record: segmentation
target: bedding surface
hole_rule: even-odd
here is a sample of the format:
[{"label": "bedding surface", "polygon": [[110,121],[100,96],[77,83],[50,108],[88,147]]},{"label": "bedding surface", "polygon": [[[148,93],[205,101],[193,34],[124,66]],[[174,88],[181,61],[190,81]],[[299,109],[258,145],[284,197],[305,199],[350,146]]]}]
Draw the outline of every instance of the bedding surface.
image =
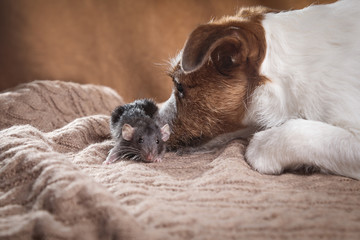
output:
[{"label": "bedding surface", "polygon": [[198,154],[179,156],[168,152],[161,163],[143,163],[123,160],[110,165],[101,165],[112,146],[108,124],[111,112],[116,106],[125,103],[114,90],[103,86],[83,85],[58,81],[36,81],[1,93],[0,98],[0,239],[360,239],[360,181],[338,176],[318,174],[307,175],[285,174],[277,176],[262,175],[251,169],[243,157],[245,141],[234,141],[214,154]]}]

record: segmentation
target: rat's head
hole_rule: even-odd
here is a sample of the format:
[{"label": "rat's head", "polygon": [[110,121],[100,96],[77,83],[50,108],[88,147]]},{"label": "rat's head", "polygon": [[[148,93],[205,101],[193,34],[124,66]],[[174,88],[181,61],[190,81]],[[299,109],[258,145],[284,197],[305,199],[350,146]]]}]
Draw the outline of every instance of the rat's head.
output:
[{"label": "rat's head", "polygon": [[142,123],[138,123],[136,126],[132,126],[129,124],[124,124],[122,128],[122,138],[119,144],[120,154],[122,157],[148,162],[160,162],[166,148],[165,143],[169,138],[170,134],[170,129],[168,124],[166,124],[160,128],[155,124],[155,122],[149,119],[149,121],[142,120]]},{"label": "rat's head", "polygon": [[169,146],[175,148],[186,145],[195,145],[223,133],[229,132],[244,128],[242,120],[244,117],[249,98],[254,89],[266,80],[259,73],[259,68],[265,56],[265,39],[264,30],[261,24],[262,14],[269,10],[262,8],[246,8],[233,17],[228,17],[197,27],[190,35],[183,49],[174,62],[169,74],[174,82],[174,88],[171,96],[160,110],[160,116],[172,125],[172,134],[169,141]]}]

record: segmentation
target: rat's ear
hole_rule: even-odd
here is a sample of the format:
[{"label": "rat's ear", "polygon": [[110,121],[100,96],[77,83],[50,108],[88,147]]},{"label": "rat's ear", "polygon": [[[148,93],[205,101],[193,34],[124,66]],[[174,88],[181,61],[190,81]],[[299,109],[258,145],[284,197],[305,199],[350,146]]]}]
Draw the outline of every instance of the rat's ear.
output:
[{"label": "rat's ear", "polygon": [[246,39],[243,30],[237,26],[225,25],[207,24],[200,26],[192,32],[187,41],[184,48],[181,63],[182,67],[185,72],[192,72],[198,70],[205,63],[211,60],[219,72],[226,74],[235,67],[240,65],[241,63],[246,62],[248,50],[246,47]]},{"label": "rat's ear", "polygon": [[122,135],[123,139],[127,140],[125,141],[130,141],[132,140],[135,129],[130,125],[128,124],[124,124],[122,128]]},{"label": "rat's ear", "polygon": [[169,139],[170,135],[170,128],[168,124],[166,124],[161,128],[162,140],[165,142]]}]

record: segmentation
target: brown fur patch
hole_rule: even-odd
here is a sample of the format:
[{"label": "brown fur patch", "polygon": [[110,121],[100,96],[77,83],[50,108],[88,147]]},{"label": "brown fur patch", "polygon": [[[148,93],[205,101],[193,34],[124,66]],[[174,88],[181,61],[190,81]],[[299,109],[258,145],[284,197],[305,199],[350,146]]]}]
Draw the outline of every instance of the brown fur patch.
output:
[{"label": "brown fur patch", "polygon": [[258,7],[241,9],[235,16],[223,18],[198,27],[190,36],[184,48],[182,62],[177,65],[170,74],[176,84],[181,84],[183,94],[175,89],[177,114],[173,122],[172,133],[169,142],[170,146],[175,149],[181,146],[198,145],[220,134],[234,131],[245,127],[241,123],[244,116],[249,97],[257,86],[267,80],[259,74],[259,68],[265,56],[266,46],[264,29],[261,24],[263,14],[272,10]]}]

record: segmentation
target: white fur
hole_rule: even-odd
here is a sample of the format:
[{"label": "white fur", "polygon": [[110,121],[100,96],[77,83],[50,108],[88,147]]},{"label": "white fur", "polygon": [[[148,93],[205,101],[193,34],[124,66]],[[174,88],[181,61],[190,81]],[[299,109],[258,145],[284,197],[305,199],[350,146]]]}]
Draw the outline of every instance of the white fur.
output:
[{"label": "white fur", "polygon": [[267,14],[262,22],[265,32],[267,48],[266,55],[261,67],[261,75],[266,76],[270,81],[254,90],[244,124],[254,124],[266,130],[255,134],[246,151],[246,157],[249,163],[259,172],[271,174],[281,173],[285,168],[290,168],[305,164],[318,166],[324,171],[360,179],[360,17],[360,0],[344,0],[333,4],[312,6],[305,9],[275,14],[271,13]]},{"label": "white fur", "polygon": [[156,116],[155,117],[157,123],[162,126],[162,125],[169,124],[171,129],[173,119],[176,115],[177,111],[175,93],[174,95],[174,91],[173,91],[170,97],[166,102],[162,103],[160,108]]}]

